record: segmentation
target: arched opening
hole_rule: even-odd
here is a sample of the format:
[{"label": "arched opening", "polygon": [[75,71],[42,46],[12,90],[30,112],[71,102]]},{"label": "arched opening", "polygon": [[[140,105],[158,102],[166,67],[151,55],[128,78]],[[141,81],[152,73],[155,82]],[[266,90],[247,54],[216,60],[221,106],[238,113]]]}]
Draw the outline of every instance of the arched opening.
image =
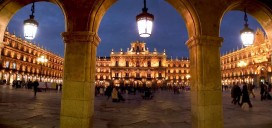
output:
[{"label": "arched opening", "polygon": [[[101,41],[98,47],[96,63],[97,68],[102,69],[100,68],[110,69],[110,72],[108,72],[109,78],[113,78],[111,83],[121,88],[122,84],[118,81],[124,81],[124,86],[147,87],[168,87],[172,88],[176,86],[185,89],[185,88],[189,90],[189,78],[185,78],[189,73],[189,66],[182,66],[185,65],[189,65],[188,56],[189,58],[188,50],[182,50],[187,48],[185,43],[188,39],[187,33],[192,36],[196,34],[193,20],[187,13],[189,10],[178,8],[174,9],[169,3],[175,5],[177,1],[171,1],[167,3],[161,0],[155,1],[148,1],[149,12],[155,15],[154,29],[150,38],[143,39],[138,37],[135,16],[141,11],[142,5],[142,1],[137,1],[133,2],[128,0],[126,1],[119,1],[107,10],[101,19],[101,21],[98,32]],[[148,61],[147,57],[143,62],[141,59],[132,59],[143,55],[140,54],[144,54],[148,57],[152,53],[153,59]],[[167,58],[161,61],[153,56],[155,54],[166,54]],[[162,65],[164,70],[160,72],[154,70],[154,65]],[[168,62],[175,66],[170,67],[173,72],[167,72],[166,68],[168,68]],[[94,119],[98,115],[104,115],[98,111],[95,111]],[[181,32],[182,29],[187,29],[189,26],[191,30],[186,33],[186,31]],[[106,66],[102,63],[109,63],[114,67]],[[183,24],[183,18],[189,18]],[[97,75],[106,73],[102,71],[97,74]],[[97,84],[102,82],[108,80],[100,80]],[[151,67],[149,71],[144,67]],[[186,99],[187,103],[190,104],[190,100]],[[134,65],[137,70],[133,70]],[[176,14],[177,9],[182,9],[177,12]],[[118,66],[115,65],[118,60]],[[95,126],[100,123],[94,123]],[[100,99],[99,95],[96,99]],[[118,119],[122,120],[122,116]],[[137,111],[137,106],[134,110]],[[182,17],[182,16],[186,14],[186,16]],[[131,48],[129,47],[131,42]],[[174,74],[169,76],[168,74]],[[180,76],[176,74],[182,74]],[[186,72],[181,72],[181,70]],[[129,56],[129,58],[125,58]]]},{"label": "arched opening", "polygon": [[[20,73],[29,73],[30,76],[37,76],[41,82],[61,83],[62,79],[61,77],[47,73],[53,70],[59,72],[57,73],[62,73],[62,71],[57,69],[57,67],[52,67],[52,65],[56,65],[61,66],[61,63],[63,63],[64,48],[64,44],[62,39],[60,33],[64,31],[64,17],[60,8],[53,3],[45,2],[35,2],[35,19],[40,22],[36,36],[35,40],[28,40],[23,37],[23,21],[29,17],[30,11],[32,4],[30,4],[16,8],[12,8],[16,14],[10,16],[10,19],[4,33],[3,37],[3,41],[2,45],[4,49],[2,50],[8,49],[14,52],[10,57],[13,58],[16,63],[23,63],[23,65],[32,65],[32,71],[25,71],[25,69],[20,68],[20,65],[12,65],[12,72]],[[42,64],[36,60],[41,56],[43,56],[49,61]],[[30,79],[23,79],[18,77],[18,78],[13,80],[24,81],[30,81]],[[2,55],[2,58],[9,59],[9,56]],[[8,5],[11,6],[17,2],[10,2]],[[4,71],[10,70],[5,68],[0,69]],[[7,80],[9,84],[13,81]],[[17,56],[21,54],[23,56]],[[7,24],[6,22],[2,24]]]},{"label": "arched opening", "polygon": [[[153,8],[153,13],[157,14],[154,28],[154,32],[151,37],[147,38],[140,38],[137,33],[136,27],[135,16],[141,9],[142,2],[120,1],[106,12],[99,29],[99,34],[101,39],[101,43],[99,44],[98,49],[97,57],[104,58],[109,56],[115,53],[120,53],[125,55],[129,52],[135,51],[141,53],[148,51],[144,54],[153,54],[153,53],[166,55],[166,59],[162,61],[157,60],[159,66],[167,66],[168,61],[167,60],[172,58],[173,61],[177,59],[188,59],[189,55],[187,47],[184,43],[188,38],[187,33],[185,29],[186,27],[182,19],[178,13],[167,3],[162,1],[152,1],[148,4],[151,12]],[[165,76],[166,72],[164,71],[162,76],[156,76],[152,74],[156,73],[152,71],[152,73],[141,73],[141,77],[147,77],[152,78],[157,77],[166,78]],[[171,84],[175,83],[184,84],[186,80],[184,75],[182,81],[179,76],[178,76],[174,83],[173,79]],[[151,67],[151,59],[149,65],[148,62],[144,63],[135,60],[137,68],[141,65]],[[124,64],[129,67],[134,65],[131,59],[129,62],[124,59]],[[138,41],[146,44],[139,44],[141,45],[131,44],[134,45],[130,47],[130,43],[134,43]],[[146,82],[151,83],[151,79],[147,80],[142,80]],[[169,14],[173,15],[166,19],[164,18]],[[132,73],[128,74],[126,79],[132,76]],[[164,83],[170,83],[170,77],[168,81]],[[114,12],[118,12],[118,14],[113,15]],[[100,66],[104,66],[103,64],[99,64]],[[119,11],[121,10],[128,10],[126,11]],[[181,62],[175,61],[179,64]],[[122,76],[126,75],[124,72]],[[108,53],[112,50],[111,54]],[[159,7],[163,5],[163,7]]]},{"label": "arched opening", "polygon": [[[270,54],[271,38],[271,33],[270,35],[272,29],[270,23],[271,25],[271,10],[266,5],[259,1],[236,1],[234,2],[230,2],[230,5],[224,10],[224,14],[221,18],[220,34],[221,36],[225,33],[229,33],[229,37],[224,37],[224,41],[223,46],[221,50],[221,71],[222,77],[221,81],[223,86],[226,86],[230,88],[226,92],[230,91],[234,85],[243,86],[245,82],[249,88],[252,85],[259,86],[259,82],[264,81],[269,81],[266,76],[270,74],[265,70],[270,68],[271,58]],[[242,47],[242,43],[240,39],[240,31],[243,27],[244,23],[244,11],[245,7],[249,19],[248,23],[250,27],[255,30],[255,36],[254,45],[246,47]],[[235,120],[237,116],[233,114],[228,110],[224,108],[224,119],[231,117]],[[258,107],[258,102],[259,98],[255,98],[256,92],[254,96],[249,95],[252,105]],[[224,127],[240,127],[247,126],[247,123],[240,123],[238,124],[228,124]],[[237,26],[233,24],[238,22],[241,26]],[[262,72],[260,72],[262,68],[260,67],[265,67]],[[226,19],[228,19],[229,23],[225,22]],[[248,118],[246,117],[242,119],[248,120]],[[231,100],[230,96],[226,97]],[[224,104],[225,108],[228,104]],[[233,107],[237,107],[234,104]],[[241,108],[244,110],[246,108]],[[262,124],[265,125],[266,123]]]},{"label": "arched opening", "polygon": [[[62,81],[62,70],[57,68],[62,68],[63,63],[63,59],[64,45],[62,39],[55,40],[56,36],[61,37],[60,33],[64,31],[64,17],[62,13],[63,12],[57,4],[51,1],[42,0],[43,2],[39,2],[39,0],[35,1],[35,18],[40,24],[37,37],[32,41],[28,41],[24,39],[23,34],[23,21],[29,18],[32,0],[27,0],[23,1],[17,0],[8,0],[6,1],[1,1],[0,4],[1,7],[0,12],[0,32],[1,48],[0,47],[1,68],[0,69],[3,75],[1,76],[0,81],[6,83],[1,87],[6,87],[14,90],[15,87],[19,87],[22,91],[23,89],[25,94],[15,97],[10,98],[12,99],[4,99],[8,102],[14,102],[14,99],[18,100],[14,103],[25,103],[25,100],[21,102],[17,97],[24,98],[33,98],[32,85],[27,86],[27,82],[42,78],[43,82],[54,83],[56,82],[61,83]],[[41,72],[41,65],[37,63],[37,57],[43,53],[47,55],[48,63],[44,63],[42,66],[43,72]],[[59,76],[54,76],[48,73],[53,70],[60,74]],[[9,118],[6,116],[1,116],[1,120],[8,120],[10,121],[15,118]],[[58,22],[60,22],[62,26],[62,30],[59,31],[55,30],[51,30],[58,28]],[[11,95],[6,93],[9,91],[1,91],[1,95]],[[56,122],[47,125],[56,126],[60,122]],[[11,86],[16,79],[16,84],[21,86]],[[53,84],[48,85],[49,88],[55,89]],[[2,123],[8,123],[2,121],[0,127],[5,127]],[[34,114],[37,109],[29,111]],[[27,103],[31,106],[34,106],[33,101],[32,103]],[[14,125],[9,123],[6,127],[12,126]],[[53,117],[51,120],[50,123],[54,121]],[[40,84],[40,88],[44,87]],[[15,127],[23,127],[19,125]],[[53,68],[52,65],[57,65]],[[28,113],[26,110],[25,114]],[[47,18],[50,16],[52,18]],[[43,75],[41,78],[41,73]],[[60,62],[56,62],[56,60]],[[9,62],[8,64],[5,62]]]}]

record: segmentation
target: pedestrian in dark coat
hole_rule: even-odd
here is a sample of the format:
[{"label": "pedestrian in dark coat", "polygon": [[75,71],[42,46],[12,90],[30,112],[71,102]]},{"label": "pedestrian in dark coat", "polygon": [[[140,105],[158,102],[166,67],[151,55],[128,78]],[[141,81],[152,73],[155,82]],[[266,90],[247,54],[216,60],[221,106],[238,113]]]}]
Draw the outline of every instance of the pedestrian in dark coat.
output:
[{"label": "pedestrian in dark coat", "polygon": [[242,93],[240,87],[236,84],[234,84],[231,90],[231,97],[233,98],[232,103],[234,104],[238,103],[239,106],[240,104],[240,98]]},{"label": "pedestrian in dark coat", "polygon": [[106,89],[105,94],[108,98],[106,99],[109,99],[111,97],[113,89],[113,85],[109,85]]},{"label": "pedestrian in dark coat", "polygon": [[39,83],[36,79],[33,84],[34,88],[34,95],[35,97],[38,90]]},{"label": "pedestrian in dark coat", "polygon": [[248,84],[244,83],[242,93],[242,100],[241,105],[242,107],[243,103],[248,103],[249,106],[251,109],[252,105],[250,101],[248,90],[247,85]]},{"label": "pedestrian in dark coat", "polygon": [[264,100],[266,100],[267,96],[267,89],[268,89],[267,85],[262,82],[260,82],[260,89],[261,101]]}]

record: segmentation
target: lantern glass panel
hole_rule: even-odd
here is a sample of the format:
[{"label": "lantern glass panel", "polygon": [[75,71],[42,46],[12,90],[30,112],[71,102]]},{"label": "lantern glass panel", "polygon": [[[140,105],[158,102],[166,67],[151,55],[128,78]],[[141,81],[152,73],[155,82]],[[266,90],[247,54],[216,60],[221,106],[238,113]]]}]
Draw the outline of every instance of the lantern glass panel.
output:
[{"label": "lantern glass panel", "polygon": [[150,36],[152,31],[153,23],[152,19],[148,17],[141,17],[143,18],[139,18],[137,22],[139,34],[141,37],[148,37]]},{"label": "lantern glass panel", "polygon": [[249,46],[253,44],[254,38],[254,33],[249,31],[247,32],[243,32],[241,35],[241,39],[244,46]]},{"label": "lantern glass panel", "polygon": [[32,23],[25,23],[24,26],[24,36],[26,39],[30,39],[30,40],[34,39],[37,31],[37,25]]}]

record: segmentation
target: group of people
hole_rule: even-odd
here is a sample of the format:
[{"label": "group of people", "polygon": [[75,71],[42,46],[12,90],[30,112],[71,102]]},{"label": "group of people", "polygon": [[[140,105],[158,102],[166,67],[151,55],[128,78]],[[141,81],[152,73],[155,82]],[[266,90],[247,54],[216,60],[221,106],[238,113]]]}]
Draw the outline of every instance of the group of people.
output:
[{"label": "group of people", "polygon": [[[247,103],[250,108],[253,107],[250,100],[250,96],[248,95],[252,94],[254,98],[255,96],[253,92],[254,86],[255,85],[244,83],[242,85],[242,90],[238,84],[234,84],[231,90],[231,97],[233,98],[232,102],[233,104],[237,104],[241,106],[243,106],[244,103]],[[240,101],[241,95],[242,97],[241,103]]]},{"label": "group of people", "polygon": [[40,82],[37,80],[32,81],[30,80],[26,81],[22,80],[15,80],[12,82],[12,86],[15,88],[20,88],[33,89],[34,93],[34,96],[36,96],[37,92],[43,91],[42,90],[46,92],[46,90],[51,89],[55,89],[59,91],[63,90],[62,89],[62,84],[60,83],[56,83],[44,82]]},{"label": "group of people", "polygon": [[125,100],[120,91],[119,92],[119,88],[116,86],[111,85],[107,87],[105,93],[105,94],[108,98],[109,100],[110,96],[112,98],[112,102],[116,102],[125,101]]},{"label": "group of people", "polygon": [[[234,84],[232,87],[231,92],[231,97],[233,98],[232,102],[233,104],[237,104],[241,106],[243,106],[244,103],[247,103],[251,109],[252,105],[250,100],[250,96],[251,94],[254,99],[255,97],[254,91],[255,85],[251,84],[243,83],[240,87],[238,84]],[[268,99],[271,100],[272,98],[269,92],[271,91],[271,84],[270,84],[267,82],[260,82],[259,87],[260,85],[260,91],[261,101],[264,100]],[[242,101],[241,99],[242,96]]]},{"label": "group of people", "polygon": [[144,99],[152,99],[154,95],[153,94],[151,88],[147,87],[143,87],[127,86],[116,86],[110,85],[106,87],[102,86],[96,86],[95,93],[96,96],[100,95],[103,96],[105,96],[104,95],[108,97],[108,99],[112,98],[112,102],[116,102],[125,101],[125,97],[124,99],[123,94],[129,94],[136,95],[136,91],[137,92],[141,93],[141,97]]}]

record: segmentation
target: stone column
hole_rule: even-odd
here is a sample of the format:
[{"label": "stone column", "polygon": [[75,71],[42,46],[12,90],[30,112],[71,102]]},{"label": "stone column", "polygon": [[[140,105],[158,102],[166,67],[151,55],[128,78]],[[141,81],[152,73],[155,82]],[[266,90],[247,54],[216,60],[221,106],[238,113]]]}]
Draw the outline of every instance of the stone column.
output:
[{"label": "stone column", "polygon": [[223,39],[219,37],[203,36],[194,36],[187,41],[187,45],[189,49],[190,55],[190,72],[191,76],[190,80],[191,90],[191,101],[192,123],[192,128],[223,128],[223,116],[221,82],[220,59],[220,51],[221,43]]},{"label": "stone column", "polygon": [[91,32],[87,31],[80,31],[78,32],[67,32],[61,33],[64,39],[65,45],[65,54],[63,84],[62,96],[61,103],[61,107],[60,128],[92,128],[92,124],[94,111],[94,98],[95,74],[96,54],[96,50],[100,40],[96,33]]}]

